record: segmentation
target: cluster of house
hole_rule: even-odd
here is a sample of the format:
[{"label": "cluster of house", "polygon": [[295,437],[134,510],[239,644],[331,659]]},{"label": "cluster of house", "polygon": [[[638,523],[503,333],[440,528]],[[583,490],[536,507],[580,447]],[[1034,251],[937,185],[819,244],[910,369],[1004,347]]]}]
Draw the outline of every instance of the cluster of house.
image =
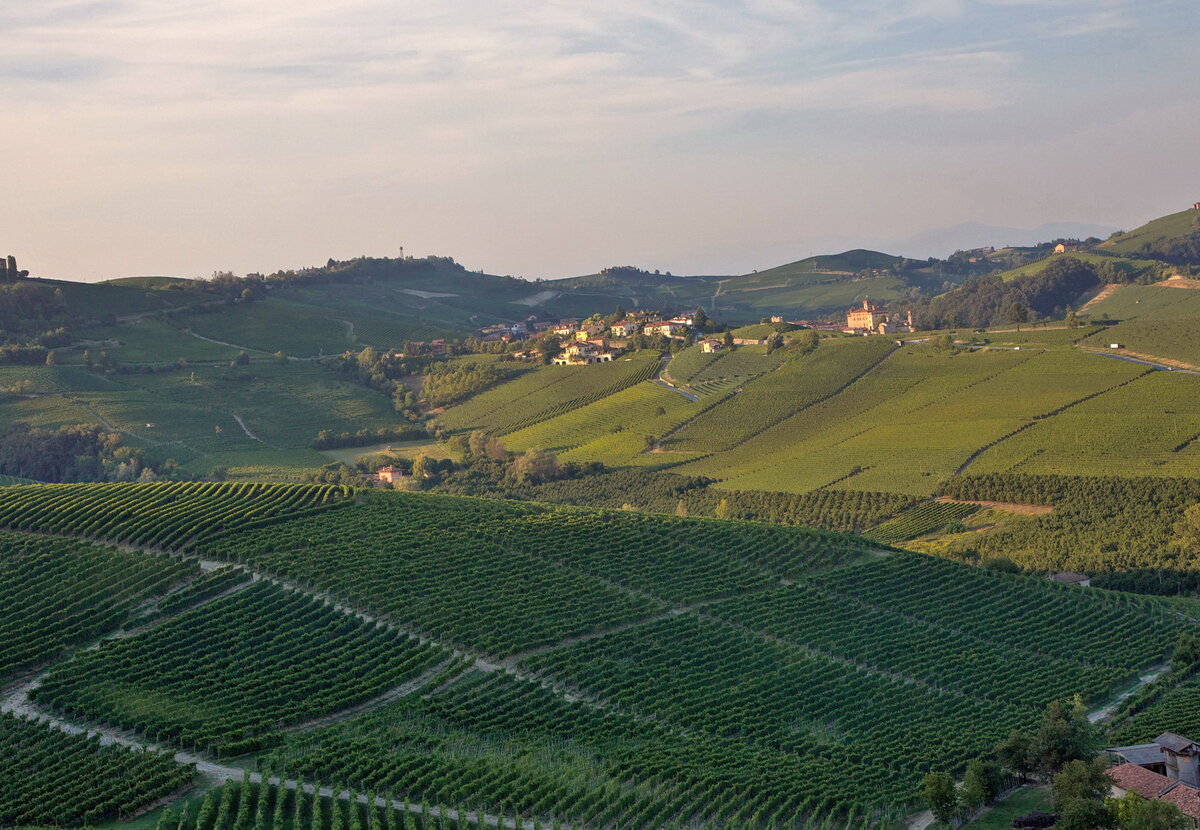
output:
[{"label": "cluster of house", "polygon": [[[609,325],[595,319],[582,320],[566,319],[550,322],[530,320],[522,323],[489,326],[479,330],[483,341],[502,340],[506,342],[534,337],[549,332],[566,342],[560,354],[551,359],[554,365],[582,365],[612,361],[627,345],[627,338],[639,335],[660,335],[671,338],[684,339],[691,337],[696,322],[695,313],[688,312],[666,319],[654,312],[634,312]],[[513,357],[534,359],[539,356],[534,349],[526,349],[514,353]]]},{"label": "cluster of house", "polygon": [[1119,762],[1108,770],[1113,796],[1121,797],[1131,792],[1150,800],[1161,800],[1172,804],[1195,823],[1200,821],[1200,745],[1178,734],[1165,732],[1148,744],[1109,748],[1107,752]]},{"label": "cluster of house", "polygon": [[903,321],[893,319],[891,314],[884,308],[873,304],[868,300],[863,300],[861,307],[855,306],[847,311],[845,333],[869,335],[874,334],[889,334],[899,332],[910,332],[914,330],[912,314],[910,310]]}]

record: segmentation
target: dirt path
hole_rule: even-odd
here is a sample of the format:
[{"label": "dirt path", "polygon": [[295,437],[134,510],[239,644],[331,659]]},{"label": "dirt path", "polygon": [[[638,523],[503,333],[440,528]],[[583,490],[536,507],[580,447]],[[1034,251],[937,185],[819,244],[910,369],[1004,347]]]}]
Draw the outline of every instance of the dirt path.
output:
[{"label": "dirt path", "polygon": [[1085,312],[1093,306],[1108,298],[1120,288],[1122,284],[1115,284],[1111,283],[1103,286],[1100,291],[1081,306],[1078,310],[1079,314]]},{"label": "dirt path", "polygon": [[1138,682],[1129,689],[1121,693],[1106,705],[1089,713],[1087,717],[1090,723],[1096,724],[1108,720],[1120,705],[1143,687],[1153,682],[1169,669],[1169,664],[1163,664],[1153,668],[1138,678]]},{"label": "dirt path", "polygon": [[1174,369],[1181,370],[1191,373],[1200,373],[1200,365],[1189,363],[1175,359],[1162,357],[1123,349],[1118,352],[1103,348],[1076,344],[1076,347],[1086,352],[1142,364],[1161,369]]},{"label": "dirt path", "polygon": [[981,500],[969,500],[959,499],[943,496],[935,499],[936,502],[949,503],[974,504],[979,506],[1003,511],[1020,515],[1045,515],[1053,512],[1053,506],[1010,503]]},{"label": "dirt path", "polygon": [[[189,335],[198,339],[246,352],[248,354],[254,353],[265,356],[272,356],[272,353],[264,350],[237,344],[212,338],[199,334],[188,328],[181,329],[182,333]],[[287,355],[286,359],[290,361],[308,362],[321,360],[321,356],[302,357]]]},{"label": "dirt path", "polygon": [[450,667],[455,659],[451,657],[400,685],[362,703],[310,721],[282,728],[281,733],[306,731],[345,720],[352,717],[372,711],[392,702],[408,696],[425,687]]},{"label": "dirt path", "polygon": [[264,444],[268,444],[251,431],[239,415],[231,412],[230,415],[237,423],[246,435],[247,437]]}]

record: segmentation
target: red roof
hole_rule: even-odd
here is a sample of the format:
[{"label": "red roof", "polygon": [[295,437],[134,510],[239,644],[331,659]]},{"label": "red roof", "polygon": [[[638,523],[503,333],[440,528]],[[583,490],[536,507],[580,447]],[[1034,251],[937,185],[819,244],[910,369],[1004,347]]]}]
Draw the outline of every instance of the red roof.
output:
[{"label": "red roof", "polygon": [[1107,774],[1117,787],[1128,792],[1134,792],[1147,799],[1164,801],[1172,804],[1186,816],[1200,821],[1200,790],[1189,785],[1131,763],[1125,763],[1106,770]]},{"label": "red roof", "polygon": [[1135,792],[1145,798],[1150,799],[1156,798],[1174,783],[1168,777],[1132,763],[1124,763],[1106,770],[1108,775],[1117,786],[1123,790]]}]

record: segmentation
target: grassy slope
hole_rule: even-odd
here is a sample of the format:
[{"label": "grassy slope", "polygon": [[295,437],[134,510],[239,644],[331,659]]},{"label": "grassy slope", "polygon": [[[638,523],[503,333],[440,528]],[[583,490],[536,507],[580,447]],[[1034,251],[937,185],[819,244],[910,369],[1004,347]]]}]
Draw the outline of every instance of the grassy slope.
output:
[{"label": "grassy slope", "polygon": [[1110,263],[1121,273],[1131,279],[1152,268],[1157,267],[1158,263],[1144,260],[1136,260],[1123,257],[1086,252],[1072,252],[1061,254],[1052,254],[1044,258],[1007,271],[1000,272],[1000,276],[1007,281],[1022,277],[1040,274],[1044,270],[1058,258],[1070,257],[1095,265]]},{"label": "grassy slope", "polygon": [[1112,318],[1123,322],[1085,339],[1082,344],[1103,347],[1111,343],[1119,343],[1136,352],[1183,361],[1195,365],[1200,364],[1200,290],[1158,285],[1126,285],[1088,310],[1092,319]]},{"label": "grassy slope", "polygon": [[1156,219],[1132,231],[1127,232],[1101,243],[1101,247],[1118,254],[1138,254],[1144,245],[1161,239],[1181,237],[1200,228],[1200,211],[1189,209]]}]

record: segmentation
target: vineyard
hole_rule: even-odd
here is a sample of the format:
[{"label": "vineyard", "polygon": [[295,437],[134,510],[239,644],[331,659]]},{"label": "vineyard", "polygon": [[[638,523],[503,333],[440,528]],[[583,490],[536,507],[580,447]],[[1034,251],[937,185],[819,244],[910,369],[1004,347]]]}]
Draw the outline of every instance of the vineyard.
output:
[{"label": "vineyard", "polygon": [[194,564],[162,556],[144,556],[71,540],[33,537],[0,531],[0,684],[16,672],[36,666],[60,655],[65,648],[90,642],[122,626],[140,602],[166,592],[169,587],[197,570]]},{"label": "vineyard", "polygon": [[[504,443],[509,450],[519,451],[536,448],[560,452],[581,447],[581,454],[614,465],[628,463],[629,457],[646,449],[645,435],[660,436],[694,414],[700,406],[672,390],[651,382],[643,382],[610,396],[505,436]],[[624,451],[589,452],[591,442],[602,443],[606,438],[615,443]]]},{"label": "vineyard", "polygon": [[408,698],[368,717],[292,738],[265,762],[295,775],[372,789],[419,801],[496,805],[503,812],[550,825],[556,821],[580,828],[620,827],[643,830],[666,826],[709,828],[762,827],[866,827],[888,796],[890,770],[855,768],[853,777],[841,773],[837,741],[814,741],[804,753],[782,752],[729,737],[682,731],[660,720],[649,720],[615,708],[569,703],[547,689],[503,675],[474,672],[446,690],[421,698]]},{"label": "vineyard", "polygon": [[333,609],[311,598],[261,581],[250,588],[185,613],[133,638],[109,641],[52,671],[32,694],[38,703],[72,716],[105,721],[164,741],[221,755],[237,755],[278,741],[276,726],[309,720],[355,705],[403,682],[448,657],[442,650]]},{"label": "vineyard", "polygon": [[965,503],[928,501],[906,511],[899,516],[872,529],[868,535],[872,538],[888,544],[894,544],[945,528],[949,523],[961,520],[977,510],[979,506]]},{"label": "vineyard", "polygon": [[0,528],[58,534],[172,550],[192,548],[198,540],[250,524],[270,521],[342,502],[351,492],[342,486],[202,482],[184,483],[52,485],[0,489]]},{"label": "vineyard", "polygon": [[730,518],[820,528],[830,530],[859,532],[879,524],[921,500],[901,494],[838,490],[819,490],[807,493],[719,490],[707,479],[639,469],[619,469],[586,476],[533,484],[518,484],[506,478],[484,481],[478,476],[453,478],[437,487],[437,492],[579,506],[616,508],[701,517],[714,517],[719,507]]},{"label": "vineyard", "polygon": [[[420,493],[343,491],[313,487],[282,489],[308,498],[223,532],[193,516],[168,530],[174,540],[186,524],[204,557],[229,563],[201,573],[189,560],[52,536],[0,531],[0,561],[15,573],[39,573],[36,605],[1,621],[21,642],[44,630],[45,644],[13,665],[38,665],[122,627],[123,633],[48,667],[28,693],[31,707],[92,728],[114,728],[212,760],[256,752],[255,764],[270,775],[355,794],[347,800],[243,781],[214,788],[158,819],[161,830],[387,830],[443,830],[459,819],[431,818],[430,810],[589,830],[689,827],[706,830],[865,830],[907,814],[922,776],[932,768],[955,771],[1016,729],[1033,729],[1048,701],[1076,695],[1095,705],[1168,656],[1181,631],[1200,627],[1165,601],[1094,589],[1086,591],[889,549],[863,537],[759,522]],[[838,491],[791,495],[722,491],[703,480],[626,471],[597,500],[631,496],[639,481],[659,504],[679,503],[837,525],[868,517],[895,538],[952,521],[973,505],[927,502],[896,494]],[[72,489],[117,504],[104,535],[141,539],[140,503],[161,511],[161,490],[145,485],[18,487],[51,495],[20,502],[22,527],[62,533],[84,518],[58,506]],[[1055,504],[1054,516],[1069,509],[1070,480],[962,477],[956,498]],[[93,584],[115,605],[111,619],[90,630],[61,632],[45,623],[57,606],[94,608]],[[81,814],[125,810],[160,777],[126,770],[103,805],[80,798]],[[1143,490],[1164,504],[1200,499],[1183,481],[1153,479],[1170,491]],[[582,479],[533,488],[526,497],[586,485]],[[112,752],[126,764],[163,762],[162,756]],[[221,485],[212,504],[229,511],[238,500]],[[206,491],[190,484],[178,501],[190,506]],[[1097,482],[1073,497],[1107,493]]]},{"label": "vineyard", "polygon": [[1115,744],[1126,745],[1151,742],[1164,732],[1169,731],[1179,734],[1200,734],[1200,678],[1193,678],[1176,686],[1146,708],[1139,712],[1113,732],[1111,740]]},{"label": "vineyard", "polygon": [[739,394],[725,403],[709,410],[676,433],[666,445],[673,450],[710,452],[728,449],[760,433],[801,410],[837,392],[888,355],[895,347],[891,340],[862,338],[858,340],[830,341],[809,355],[791,360],[781,368],[747,384]]},{"label": "vineyard", "polygon": [[0,714],[0,826],[94,824],[131,815],[146,805],[191,785],[194,769],[175,763],[169,756],[112,746],[101,746],[97,739],[68,735],[8,714]]},{"label": "vineyard", "polygon": [[394,621],[459,646],[501,656],[663,612],[667,602],[691,602],[764,586],[779,574],[795,574],[859,559],[863,543],[827,532],[614,512],[603,513],[411,494],[372,494],[367,503],[317,517],[300,519],[219,539],[207,546],[211,554],[309,584]]},{"label": "vineyard", "polygon": [[348,798],[335,798],[310,792],[244,780],[228,783],[209,791],[197,805],[178,811],[174,809],[163,811],[155,830],[237,830],[252,827],[256,830],[321,830],[326,827],[347,830],[464,830],[477,827],[473,814],[462,808],[447,815],[426,813],[415,805],[396,804],[384,805],[381,796],[351,790]]},{"label": "vineyard", "polygon": [[485,430],[499,434],[514,432],[595,402],[650,378],[658,367],[659,353],[647,350],[612,362],[583,366],[555,366],[543,367],[491,388],[438,416],[438,423],[449,431]]},{"label": "vineyard", "polygon": [[[897,492],[917,496],[933,494],[940,482],[953,477],[991,443],[1004,448],[1008,437],[1056,420],[1063,409],[1084,400],[1103,401],[1103,393],[1144,374],[1145,367],[1068,351],[1027,352],[987,351],[946,355],[921,346],[896,348],[891,355],[859,381],[729,449],[677,468],[677,472],[721,478],[723,488],[804,491],[825,487]],[[785,368],[756,383],[784,374]],[[823,344],[808,360],[827,350]],[[688,428],[698,427],[703,419],[696,419]],[[749,394],[752,383],[738,398]]]}]

